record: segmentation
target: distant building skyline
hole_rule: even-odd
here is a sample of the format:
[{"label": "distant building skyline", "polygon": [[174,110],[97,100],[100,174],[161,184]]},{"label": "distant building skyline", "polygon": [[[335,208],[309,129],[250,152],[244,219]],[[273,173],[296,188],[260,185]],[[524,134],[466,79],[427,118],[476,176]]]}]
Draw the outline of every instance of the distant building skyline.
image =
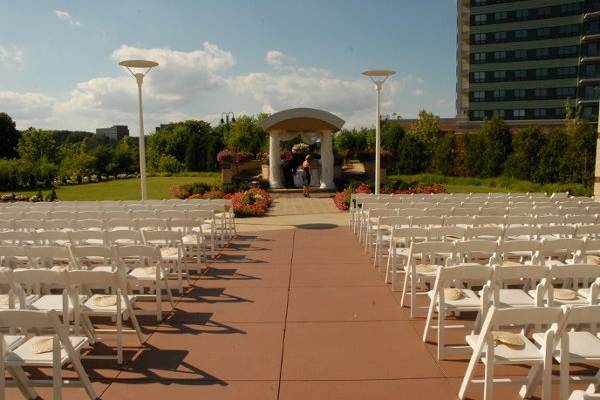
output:
[{"label": "distant building skyline", "polygon": [[127,125],[115,125],[105,128],[96,128],[96,135],[100,136],[100,135],[109,137],[111,140],[118,141],[125,137],[129,137],[129,130]]}]

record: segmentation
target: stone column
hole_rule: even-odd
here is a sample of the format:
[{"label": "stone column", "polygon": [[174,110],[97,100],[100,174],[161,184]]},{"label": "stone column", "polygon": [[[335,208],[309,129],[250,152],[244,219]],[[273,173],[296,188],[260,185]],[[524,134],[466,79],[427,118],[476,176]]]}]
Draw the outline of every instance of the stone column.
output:
[{"label": "stone column", "polygon": [[320,188],[327,189],[335,189],[335,185],[333,180],[334,176],[334,162],[332,140],[332,133],[324,130],[321,134],[321,181]]},{"label": "stone column", "polygon": [[280,136],[279,132],[269,132],[269,176],[270,188],[274,189],[278,189],[283,187],[281,179],[281,170],[280,147]]}]

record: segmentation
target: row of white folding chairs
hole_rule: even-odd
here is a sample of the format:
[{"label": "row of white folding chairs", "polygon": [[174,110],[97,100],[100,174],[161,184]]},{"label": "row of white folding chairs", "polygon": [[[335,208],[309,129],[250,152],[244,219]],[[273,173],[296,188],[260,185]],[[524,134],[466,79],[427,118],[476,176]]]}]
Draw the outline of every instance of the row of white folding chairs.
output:
[{"label": "row of white folding chairs", "polygon": [[71,232],[61,235],[56,232],[41,232],[32,239],[25,237],[17,232],[13,235],[6,235],[0,236],[0,266],[7,268],[25,267],[64,268],[80,268],[74,256],[70,249],[88,246],[90,251],[106,252],[102,248],[118,247],[136,245],[145,245],[154,246],[159,249],[162,258],[177,279],[179,292],[183,291],[183,276],[189,280],[190,272],[190,264],[195,265],[195,269],[199,270],[206,266],[207,255],[205,245],[196,237],[185,237],[180,232],[170,231],[140,231],[121,230],[111,232],[83,231]]},{"label": "row of white folding chairs", "polygon": [[[521,216],[477,216],[473,217],[459,216],[444,217],[428,216],[415,216],[411,217],[391,215],[387,212],[378,213],[363,222],[358,228],[359,241],[364,244],[370,255],[377,238],[389,231],[393,227],[452,227],[469,228],[500,227],[505,229],[517,231],[520,227],[523,231],[522,235],[538,235],[537,229],[552,230],[551,226],[567,228],[556,228],[561,236],[596,235],[596,228],[589,228],[598,224],[596,216],[539,216],[535,217]],[[531,233],[526,233],[528,226]],[[543,231],[543,235],[550,234]],[[509,233],[514,236],[517,233]]]},{"label": "row of white folding chairs", "polygon": [[180,231],[185,235],[196,234],[200,235],[204,243],[209,243],[214,257],[217,246],[221,247],[225,246],[225,241],[231,237],[226,229],[221,229],[214,219],[198,218],[144,218],[140,219],[122,218],[112,218],[107,220],[94,219],[78,220],[69,220],[57,219],[39,220],[35,219],[27,220],[0,220],[0,235],[4,232],[20,231],[25,232],[48,231],[68,231],[72,230],[81,231],[91,230],[104,231],[121,230],[125,229],[134,230],[154,230],[158,229]]}]

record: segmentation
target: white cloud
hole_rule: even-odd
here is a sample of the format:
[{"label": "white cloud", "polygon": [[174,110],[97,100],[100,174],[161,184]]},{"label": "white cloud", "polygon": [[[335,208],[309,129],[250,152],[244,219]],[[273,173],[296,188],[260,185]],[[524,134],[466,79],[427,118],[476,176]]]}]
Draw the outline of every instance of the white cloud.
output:
[{"label": "white cloud", "polygon": [[[315,107],[331,111],[347,121],[346,127],[372,126],[375,101],[375,92],[371,83],[358,73],[356,79],[341,79],[331,71],[314,66],[298,66],[293,58],[278,50],[269,50],[264,59],[274,68],[266,71],[237,74],[230,71],[236,63],[234,54],[206,41],[197,49],[186,51],[163,48],[146,48],[123,45],[114,50],[111,56],[116,62],[125,59],[148,59],[156,61],[160,64],[146,76],[144,86],[144,109],[147,132],[162,123],[191,118],[204,118],[210,122],[218,122],[221,111],[234,111],[237,115],[244,113],[273,112],[292,107]],[[8,113],[14,117],[20,129],[32,125],[42,128],[56,128],[93,130],[97,127],[128,123],[133,134],[137,134],[137,87],[133,78],[124,70],[112,76],[97,77],[76,84],[73,89],[63,95],[49,96],[39,93],[0,92],[0,102]],[[453,111],[450,103],[429,97],[423,78],[409,74],[398,75],[390,79],[384,86],[382,97],[382,114],[395,112],[407,118],[417,115],[419,109],[426,108],[443,115],[450,115]]]},{"label": "white cloud", "polygon": [[62,10],[54,10],[54,13],[56,17],[67,22],[71,25],[79,27],[83,26],[81,22],[77,19],[72,16],[69,12]]},{"label": "white cloud", "polygon": [[0,65],[17,66],[21,66],[24,62],[24,52],[19,48],[13,45],[14,46],[7,47],[0,45]]}]

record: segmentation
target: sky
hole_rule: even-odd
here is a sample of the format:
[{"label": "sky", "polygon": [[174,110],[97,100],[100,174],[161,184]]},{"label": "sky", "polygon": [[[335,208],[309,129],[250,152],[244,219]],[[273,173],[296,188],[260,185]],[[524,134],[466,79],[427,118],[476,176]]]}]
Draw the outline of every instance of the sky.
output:
[{"label": "sky", "polygon": [[325,109],[343,118],[347,127],[373,126],[376,94],[371,83],[361,72],[366,69],[391,69],[397,72],[384,86],[382,96],[382,115],[395,113],[405,118],[415,117],[422,108],[444,117],[453,116],[455,94],[456,0],[213,0],[120,0],[84,1],[0,0],[0,111],[11,115],[20,130],[28,127],[93,131],[97,128],[119,124],[129,125],[131,134],[137,136],[137,88],[134,78],[117,63],[125,59],[152,59],[160,64],[146,76],[143,87],[146,133],[162,123],[201,118],[216,126],[222,112],[232,111],[236,115],[274,112],[293,107],[309,107]]}]

